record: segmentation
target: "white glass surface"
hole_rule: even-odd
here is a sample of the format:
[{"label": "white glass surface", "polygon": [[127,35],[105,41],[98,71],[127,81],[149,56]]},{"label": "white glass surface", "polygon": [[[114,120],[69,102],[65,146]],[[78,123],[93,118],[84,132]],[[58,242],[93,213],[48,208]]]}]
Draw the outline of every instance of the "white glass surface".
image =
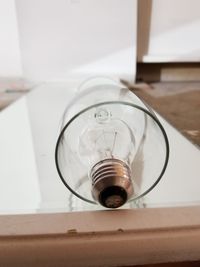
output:
[{"label": "white glass surface", "polygon": [[[0,214],[7,214],[71,211],[91,210],[102,209],[102,207],[87,203],[71,195],[67,188],[66,189],[59,177],[55,166],[54,155],[55,145],[59,132],[62,115],[67,104],[73,96],[77,87],[75,83],[47,83],[40,86],[4,110],[0,114],[0,203]],[[144,198],[134,205],[127,204],[121,208],[144,207],[186,206],[200,204],[200,152],[199,148],[193,145],[176,130],[164,120],[160,119],[168,135],[170,146],[170,155],[169,164],[166,172],[158,185]]]}]

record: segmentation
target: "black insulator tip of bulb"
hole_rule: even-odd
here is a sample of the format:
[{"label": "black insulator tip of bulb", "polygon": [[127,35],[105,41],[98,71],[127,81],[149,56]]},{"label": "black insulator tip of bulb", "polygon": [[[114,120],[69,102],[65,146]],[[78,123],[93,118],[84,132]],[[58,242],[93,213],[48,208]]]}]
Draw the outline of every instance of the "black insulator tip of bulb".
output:
[{"label": "black insulator tip of bulb", "polygon": [[127,199],[127,192],[122,187],[118,186],[109,186],[102,191],[99,196],[99,200],[100,204],[104,206],[104,207],[111,208],[117,208],[121,206],[126,203]]}]

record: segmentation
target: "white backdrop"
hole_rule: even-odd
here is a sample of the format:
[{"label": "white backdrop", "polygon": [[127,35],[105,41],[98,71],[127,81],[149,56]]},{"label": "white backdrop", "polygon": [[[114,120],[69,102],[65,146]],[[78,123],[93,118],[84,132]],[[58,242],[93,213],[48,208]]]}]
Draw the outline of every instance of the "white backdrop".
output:
[{"label": "white backdrop", "polygon": [[165,1],[157,0],[139,0],[139,13],[138,36],[138,58],[140,62],[188,62],[200,61],[200,0],[169,0]]},{"label": "white backdrop", "polygon": [[131,79],[134,80],[136,59],[136,27],[137,13],[136,0],[27,0],[0,0],[0,37],[3,41],[0,47],[0,76],[21,76],[33,80],[65,80],[73,76],[78,76],[105,75]]},{"label": "white backdrop", "polygon": [[[167,1],[153,0],[44,0],[0,0],[0,77],[23,77],[33,80],[65,80],[70,77],[98,75],[105,75],[126,78],[134,80],[136,69],[136,32],[138,37],[137,57],[140,62],[157,62],[200,61],[200,0],[171,0]],[[137,1],[139,6],[138,29],[136,24],[137,18]]]},{"label": "white backdrop", "polygon": [[0,77],[8,77],[12,76],[17,77],[22,75],[22,68],[20,55],[19,40],[18,28],[17,21],[15,5],[15,0],[0,0]]}]

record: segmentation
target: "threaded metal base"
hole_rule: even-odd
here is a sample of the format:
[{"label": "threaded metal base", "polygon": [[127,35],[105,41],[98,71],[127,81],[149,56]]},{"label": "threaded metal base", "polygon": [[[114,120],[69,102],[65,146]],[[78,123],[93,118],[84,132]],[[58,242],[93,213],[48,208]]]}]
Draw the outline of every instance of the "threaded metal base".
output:
[{"label": "threaded metal base", "polygon": [[120,160],[116,159],[106,159],[99,162],[93,167],[91,171],[92,185],[92,194],[95,200],[99,202],[102,205],[108,208],[117,208],[121,206],[132,196],[133,192],[133,187],[131,179],[131,173],[130,169],[127,164]]}]

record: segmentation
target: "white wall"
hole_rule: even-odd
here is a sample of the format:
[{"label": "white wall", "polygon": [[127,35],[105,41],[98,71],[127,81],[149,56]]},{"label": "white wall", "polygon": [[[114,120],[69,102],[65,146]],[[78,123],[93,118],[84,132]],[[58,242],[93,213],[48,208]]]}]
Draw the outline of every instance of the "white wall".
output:
[{"label": "white wall", "polygon": [[162,61],[167,62],[190,61],[200,61],[200,0],[170,0],[166,1],[154,0],[139,0],[139,13],[138,36],[138,60],[145,62],[160,62]]},{"label": "white wall", "polygon": [[20,54],[19,41],[17,22],[16,12],[15,5],[15,0],[0,0],[0,77],[11,77],[9,76],[15,77],[22,76],[22,70]]},{"label": "white wall", "polygon": [[19,30],[22,58],[24,74],[30,79],[39,80],[64,80],[68,77],[73,75],[78,76],[105,75],[119,77],[125,77],[134,80],[136,56],[136,23],[137,15],[136,0],[38,0],[16,0],[19,25]]},{"label": "white wall", "polygon": [[[136,38],[137,0],[19,0],[0,0],[0,77],[10,76],[19,77],[23,75],[29,79],[38,80],[65,80],[68,75],[82,76],[106,74],[112,76],[134,78],[135,74],[136,48]],[[145,62],[155,62],[200,61],[200,0],[170,0],[166,1],[154,0],[139,0],[138,35],[138,60]]]}]

